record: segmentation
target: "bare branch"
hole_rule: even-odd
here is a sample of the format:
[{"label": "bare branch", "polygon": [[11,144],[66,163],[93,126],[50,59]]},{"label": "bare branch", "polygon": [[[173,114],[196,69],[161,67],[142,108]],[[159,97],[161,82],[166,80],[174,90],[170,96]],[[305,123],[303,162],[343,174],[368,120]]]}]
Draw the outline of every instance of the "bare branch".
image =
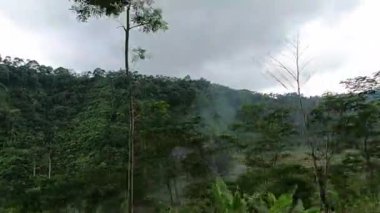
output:
[{"label": "bare branch", "polygon": [[288,67],[283,64],[282,62],[275,58],[271,56],[270,57],[273,61],[277,63],[277,64],[281,69],[285,71],[295,80],[297,80],[296,75],[295,75],[293,70],[292,70]]},{"label": "bare branch", "polygon": [[279,73],[280,77],[284,80],[282,81],[288,84],[287,85],[294,89],[295,89],[294,85],[291,80],[291,79],[288,78],[284,73],[280,72]]},{"label": "bare branch", "polygon": [[114,20],[120,25],[116,28],[118,29],[119,28],[124,28],[122,29],[126,30],[126,28],[122,22],[118,20]]},{"label": "bare branch", "polygon": [[121,25],[121,26],[116,27],[118,28],[122,28],[126,33],[127,31],[127,30],[125,26]]},{"label": "bare branch", "polygon": [[288,89],[288,87],[275,75],[268,70],[267,71],[266,73],[268,74],[280,84],[286,89]]}]

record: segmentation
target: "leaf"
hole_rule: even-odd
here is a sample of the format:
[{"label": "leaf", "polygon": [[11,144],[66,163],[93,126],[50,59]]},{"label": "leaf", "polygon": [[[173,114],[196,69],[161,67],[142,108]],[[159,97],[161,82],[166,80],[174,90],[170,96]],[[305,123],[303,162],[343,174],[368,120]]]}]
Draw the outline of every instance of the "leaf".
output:
[{"label": "leaf", "polygon": [[269,212],[272,213],[284,213],[288,211],[291,207],[293,202],[293,196],[290,194],[284,194],[286,195],[281,195],[275,202],[273,206],[270,208]]},{"label": "leaf", "polygon": [[228,212],[228,208],[229,210],[232,206],[233,202],[233,197],[231,193],[224,182],[221,178],[217,178],[212,188],[213,197],[214,197],[217,208],[223,212]]}]

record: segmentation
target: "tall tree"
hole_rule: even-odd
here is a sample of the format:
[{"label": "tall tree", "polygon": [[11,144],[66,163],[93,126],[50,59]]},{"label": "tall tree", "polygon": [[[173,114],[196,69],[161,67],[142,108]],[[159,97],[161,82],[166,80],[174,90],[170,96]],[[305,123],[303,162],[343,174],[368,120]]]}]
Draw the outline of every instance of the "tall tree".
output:
[{"label": "tall tree", "polygon": [[[152,8],[153,0],[73,0],[74,3],[72,9],[77,13],[79,21],[86,21],[93,16],[97,17],[106,16],[118,16],[125,12],[125,26],[122,26],[125,33],[125,64],[126,80],[129,87],[129,127],[128,150],[129,150],[128,157],[128,171],[127,180],[128,180],[126,197],[128,200],[128,211],[133,213],[133,185],[134,149],[135,121],[135,104],[133,92],[133,73],[130,69],[130,32],[134,29],[139,29],[146,33],[153,32],[160,30],[165,30],[168,28],[167,24],[163,19],[161,10],[153,7]],[[144,58],[144,51],[138,51],[139,58]]]},{"label": "tall tree", "polygon": [[373,168],[374,166],[371,158],[379,154],[378,146],[378,140],[376,139],[380,133],[379,129],[380,121],[380,104],[378,94],[380,90],[380,70],[371,76],[361,76],[340,82],[348,89],[350,93],[349,95],[351,104],[351,126],[350,131],[353,135],[352,136],[362,143],[357,146],[361,148],[361,152],[365,160],[368,178],[366,179],[373,185],[370,186],[372,193],[375,189],[374,185],[374,173]]},{"label": "tall tree", "polygon": [[[310,147],[315,179],[319,189],[321,208],[321,210],[329,212],[326,195],[326,187],[323,186],[320,179],[324,179],[318,174],[323,174],[326,172],[318,172],[324,169],[324,168],[318,165],[318,157],[316,153],[318,149],[317,143],[315,143],[311,140],[308,127],[308,111],[305,106],[302,93],[302,86],[307,82],[311,75],[306,69],[311,60],[306,58],[305,53],[306,48],[301,45],[300,37],[298,33],[296,37],[293,41],[288,42],[288,47],[283,54],[285,58],[278,58],[271,56],[269,58],[267,74],[276,81],[284,88],[295,91],[298,97],[299,110],[302,117],[302,121],[300,127],[300,131],[302,139],[306,145]],[[287,63],[288,56],[291,60],[290,63]]]}]

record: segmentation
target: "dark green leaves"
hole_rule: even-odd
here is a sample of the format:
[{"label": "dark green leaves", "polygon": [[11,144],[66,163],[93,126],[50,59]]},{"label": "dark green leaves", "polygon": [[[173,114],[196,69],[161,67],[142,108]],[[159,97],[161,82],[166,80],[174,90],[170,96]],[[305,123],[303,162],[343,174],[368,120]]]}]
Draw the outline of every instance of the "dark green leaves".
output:
[{"label": "dark green leaves", "polygon": [[116,16],[120,15],[125,9],[126,6],[130,5],[130,1],[128,0],[72,0],[74,3],[70,10],[72,10],[77,13],[78,16],[77,16],[80,21],[87,21],[91,16],[99,17],[104,15],[109,16],[113,15]]},{"label": "dark green leaves", "polygon": [[112,16],[119,16],[128,9],[131,15],[130,19],[131,23],[128,23],[129,29],[125,29],[127,30],[137,28],[147,33],[152,32],[156,32],[159,30],[164,30],[168,29],[167,23],[163,20],[162,13],[161,9],[154,8],[152,7],[153,1],[151,0],[72,0],[74,3],[71,8],[77,15],[78,20],[85,22],[91,17]]},{"label": "dark green leaves", "polygon": [[138,28],[147,33],[152,32],[156,32],[159,30],[167,30],[168,28],[167,24],[163,19],[162,14],[162,10],[149,7],[142,7],[135,11],[135,13],[132,19],[133,26],[131,26],[131,29],[136,28]]}]

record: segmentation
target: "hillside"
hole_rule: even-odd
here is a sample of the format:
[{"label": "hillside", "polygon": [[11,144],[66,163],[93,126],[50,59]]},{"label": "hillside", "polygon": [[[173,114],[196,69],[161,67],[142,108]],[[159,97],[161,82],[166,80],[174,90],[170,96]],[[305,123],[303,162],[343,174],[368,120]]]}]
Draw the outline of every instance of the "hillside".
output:
[{"label": "hillside", "polygon": [[[115,199],[121,195],[124,182],[126,144],[128,119],[126,115],[128,108],[126,97],[127,87],[124,82],[122,72],[109,72],[99,69],[83,74],[78,74],[63,68],[54,69],[41,65],[34,61],[23,63],[16,60],[0,64],[0,82],[2,87],[0,91],[0,124],[1,128],[0,137],[2,160],[0,164],[1,191],[8,195],[0,199],[4,206],[13,205],[25,205],[38,197],[43,208],[59,207],[58,200],[66,200],[62,205],[73,202],[78,199],[88,199],[96,194],[97,200],[102,198]],[[199,176],[195,172],[202,168],[212,167],[210,161],[201,159],[210,157],[202,153],[204,144],[228,130],[234,122],[236,113],[243,105],[248,104],[274,101],[270,97],[258,93],[234,90],[223,86],[212,84],[205,80],[180,79],[161,76],[153,76],[135,75],[138,86],[135,90],[138,101],[137,109],[139,138],[140,143],[137,148],[144,153],[139,156],[143,160],[138,167],[144,167],[144,174],[138,174],[142,182],[158,169],[146,167],[151,162],[158,163],[166,169],[170,168],[163,165],[175,163],[170,161],[171,152],[192,161],[184,164],[189,170],[183,174]],[[165,188],[165,175],[164,169],[158,180],[145,182],[152,192]],[[146,202],[144,196],[148,190],[137,196],[138,202]],[[64,193],[56,194],[62,187],[66,189]],[[54,200],[54,206],[50,206],[50,199]],[[196,165],[196,170],[191,169]],[[21,198],[20,193],[25,193]],[[189,152],[193,154],[182,154]]]},{"label": "hillside", "polygon": [[[136,134],[134,174],[135,186],[134,192],[136,212],[159,212],[169,208],[192,212],[208,212],[216,210],[215,196],[226,196],[231,189],[237,197],[244,194],[242,203],[251,196],[267,196],[270,192],[274,198],[292,192],[291,200],[302,203],[306,209],[318,204],[318,192],[329,189],[336,193],[335,197],[329,194],[329,208],[354,209],[353,205],[377,204],[368,196],[376,191],[380,155],[378,140],[380,113],[379,103],[372,92],[337,94],[328,94],[322,97],[301,98],[304,112],[299,111],[300,100],[298,94],[266,95],[245,90],[235,90],[221,85],[213,84],[204,79],[196,80],[136,74],[134,76],[134,109]],[[128,85],[123,72],[107,72],[101,69],[79,74],[64,68],[55,69],[30,61],[24,62],[20,59],[1,61],[0,68],[0,193],[0,212],[58,212],[64,210],[75,212],[122,212],[125,207],[125,197],[128,150],[129,122]],[[211,187],[223,187],[223,183],[214,181],[221,176],[227,182],[229,189],[218,195]],[[315,168],[334,168],[320,173],[315,176]],[[258,201],[249,205],[269,207]],[[305,130],[303,113],[308,116]],[[307,131],[307,144],[302,131]],[[356,86],[355,79],[350,79],[351,84]],[[313,181],[317,176],[322,182]],[[357,181],[366,177],[367,181]]]}]

